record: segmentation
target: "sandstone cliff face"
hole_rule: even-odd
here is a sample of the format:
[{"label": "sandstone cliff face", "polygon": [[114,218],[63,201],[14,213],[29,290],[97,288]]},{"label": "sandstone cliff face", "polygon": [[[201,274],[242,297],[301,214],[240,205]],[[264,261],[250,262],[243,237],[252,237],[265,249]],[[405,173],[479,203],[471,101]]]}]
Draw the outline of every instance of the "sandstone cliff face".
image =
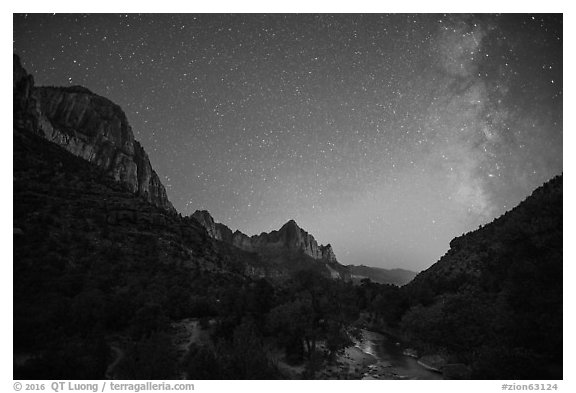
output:
[{"label": "sandstone cliff face", "polygon": [[39,112],[36,101],[31,95],[34,87],[34,78],[26,72],[21,65],[18,57],[14,54],[13,65],[13,116],[14,126],[32,131],[36,130],[39,117]]},{"label": "sandstone cliff face", "polygon": [[194,212],[192,216],[205,228],[210,236],[218,240],[223,241],[243,250],[252,252],[256,252],[268,249],[287,249],[293,251],[300,251],[312,258],[318,260],[322,260],[329,263],[338,263],[336,257],[330,244],[325,245],[319,245],[313,236],[299,227],[294,220],[290,220],[277,231],[273,231],[269,233],[264,232],[259,235],[249,236],[237,230],[232,234],[231,230],[223,224],[215,223],[212,217],[208,211],[203,210]]},{"label": "sandstone cliff face", "polygon": [[322,253],[322,259],[324,259],[331,262],[337,262],[336,257],[330,244],[328,244],[324,246],[320,246],[320,249]]},{"label": "sandstone cliff face", "polygon": [[175,210],[167,197],[166,191],[159,178],[152,168],[148,156],[140,144],[134,140],[134,135],[125,115],[121,108],[107,99],[99,96],[82,87],[34,87],[33,78],[23,69],[17,56],[14,56],[13,86],[14,96],[14,125],[32,131],[61,146],[70,152],[102,168],[115,179],[126,184],[131,191],[143,197],[154,205],[169,210]]},{"label": "sandstone cliff face", "polygon": [[211,237],[218,240],[223,241],[229,244],[233,244],[233,234],[231,230],[226,226],[222,224],[215,222],[209,212],[205,210],[196,210],[191,216],[198,221],[206,230]]},{"label": "sandstone cliff face", "polygon": [[277,241],[279,241],[284,244],[289,248],[302,250],[305,254],[317,259],[322,259],[322,253],[314,237],[298,227],[298,226],[294,220],[290,220],[276,233],[272,232],[271,235]]},{"label": "sandstone cliff face", "polygon": [[191,216],[196,219],[206,230],[209,235],[213,238],[218,240],[222,240],[220,235],[216,229],[216,225],[211,215],[205,210],[200,211],[196,210]]}]

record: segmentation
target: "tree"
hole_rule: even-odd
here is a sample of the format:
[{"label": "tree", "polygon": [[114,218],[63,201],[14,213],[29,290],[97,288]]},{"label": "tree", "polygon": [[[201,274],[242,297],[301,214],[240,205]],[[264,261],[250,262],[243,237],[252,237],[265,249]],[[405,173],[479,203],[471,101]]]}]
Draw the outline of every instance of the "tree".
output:
[{"label": "tree", "polygon": [[272,309],[268,315],[267,322],[267,330],[274,335],[278,337],[279,344],[284,346],[288,357],[295,361],[300,360],[296,357],[301,354],[303,345],[306,345],[306,353],[309,356],[313,348],[313,341],[315,344],[315,337],[313,337],[315,330],[313,312],[310,302],[301,299],[282,304]]},{"label": "tree", "polygon": [[178,377],[177,355],[169,337],[162,333],[154,333],[149,337],[134,343],[129,346],[124,357],[117,366],[117,375],[122,379],[173,379]]}]

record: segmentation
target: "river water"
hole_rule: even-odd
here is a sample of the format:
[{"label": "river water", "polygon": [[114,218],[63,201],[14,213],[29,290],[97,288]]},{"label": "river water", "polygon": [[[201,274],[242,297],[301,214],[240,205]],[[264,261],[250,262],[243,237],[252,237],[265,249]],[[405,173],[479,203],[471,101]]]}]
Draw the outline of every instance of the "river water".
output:
[{"label": "river water", "polygon": [[406,348],[401,344],[397,345],[398,341],[390,336],[388,336],[374,332],[363,330],[363,341],[357,345],[361,350],[375,357],[378,361],[370,367],[371,372],[366,374],[367,379],[379,379],[378,375],[380,371],[385,371],[392,370],[397,374],[397,378],[405,379],[437,380],[442,378],[442,374],[425,369],[419,364],[415,358],[403,355],[403,350]]}]

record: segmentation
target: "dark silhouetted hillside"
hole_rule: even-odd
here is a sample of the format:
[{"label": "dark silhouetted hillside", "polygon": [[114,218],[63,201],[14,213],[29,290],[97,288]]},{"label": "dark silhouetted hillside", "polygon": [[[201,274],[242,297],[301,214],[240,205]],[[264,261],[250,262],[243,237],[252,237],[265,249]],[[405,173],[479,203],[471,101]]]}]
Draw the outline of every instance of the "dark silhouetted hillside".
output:
[{"label": "dark silhouetted hillside", "polygon": [[563,341],[562,316],[563,251],[562,176],[558,176],[537,189],[515,208],[481,228],[452,240],[449,251],[435,264],[415,277],[409,284],[402,288],[412,306],[403,318],[402,325],[408,336],[417,341],[425,348],[447,351],[463,362],[472,365],[474,374],[478,378],[544,379],[562,377],[562,345]]}]

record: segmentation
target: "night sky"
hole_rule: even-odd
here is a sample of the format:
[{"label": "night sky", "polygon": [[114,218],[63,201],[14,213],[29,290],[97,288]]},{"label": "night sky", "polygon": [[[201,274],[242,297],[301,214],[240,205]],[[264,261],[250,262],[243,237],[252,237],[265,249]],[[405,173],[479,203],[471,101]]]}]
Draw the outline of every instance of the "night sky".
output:
[{"label": "night sky", "polygon": [[14,52],[19,54],[26,69],[33,74],[37,85],[82,85],[122,106],[136,135],[148,153],[176,209],[184,215],[206,208],[220,222],[250,235],[278,228],[291,218],[322,243],[331,243],[340,263],[421,270],[436,262],[448,249],[451,238],[474,229],[509,210],[552,176],[562,173],[562,17],[557,15],[350,15],[97,15],[14,15]]}]

